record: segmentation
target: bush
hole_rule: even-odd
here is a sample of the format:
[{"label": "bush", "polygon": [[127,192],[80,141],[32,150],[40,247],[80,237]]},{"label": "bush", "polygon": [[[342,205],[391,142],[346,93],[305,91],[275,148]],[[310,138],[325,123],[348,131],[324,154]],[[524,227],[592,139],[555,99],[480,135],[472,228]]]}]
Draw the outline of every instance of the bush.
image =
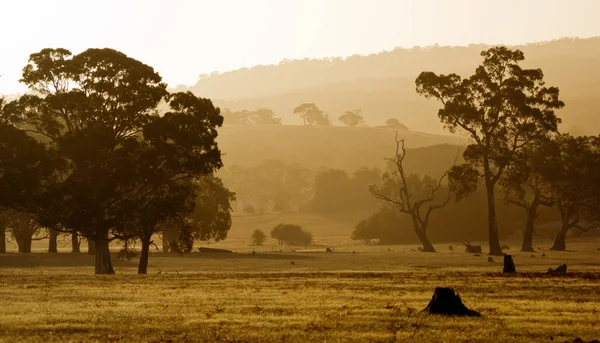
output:
[{"label": "bush", "polygon": [[313,237],[311,233],[303,230],[300,225],[286,224],[279,224],[272,229],[271,233],[271,237],[277,240],[279,244],[296,245],[308,246],[312,241]]},{"label": "bush", "polygon": [[378,239],[379,244],[396,244],[408,242],[414,240],[410,224],[407,216],[403,216],[393,209],[384,207],[366,219],[359,222],[355,227],[351,236],[351,240],[359,240],[369,244]]},{"label": "bush", "polygon": [[253,233],[251,237],[252,244],[256,246],[262,246],[266,239],[266,235],[262,230],[256,229]]}]

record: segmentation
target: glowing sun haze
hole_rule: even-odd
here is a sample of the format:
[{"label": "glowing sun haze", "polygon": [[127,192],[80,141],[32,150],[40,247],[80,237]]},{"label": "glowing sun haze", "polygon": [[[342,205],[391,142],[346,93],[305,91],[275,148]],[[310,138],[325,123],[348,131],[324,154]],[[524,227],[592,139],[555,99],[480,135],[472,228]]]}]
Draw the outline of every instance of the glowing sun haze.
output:
[{"label": "glowing sun haze", "polygon": [[76,54],[90,47],[111,47],[154,67],[171,86],[195,83],[201,73],[221,72],[254,65],[279,63],[282,59],[311,58],[375,53],[397,47],[439,45],[467,45],[472,43],[513,44],[550,40],[562,37],[588,37],[600,35],[600,21],[596,19],[600,10],[600,0],[512,0],[508,1],[456,0],[189,0],[54,0],[11,0],[2,2],[0,28],[2,34],[0,69],[0,95],[24,91],[24,87],[17,82],[30,54],[47,47],[64,47]]}]

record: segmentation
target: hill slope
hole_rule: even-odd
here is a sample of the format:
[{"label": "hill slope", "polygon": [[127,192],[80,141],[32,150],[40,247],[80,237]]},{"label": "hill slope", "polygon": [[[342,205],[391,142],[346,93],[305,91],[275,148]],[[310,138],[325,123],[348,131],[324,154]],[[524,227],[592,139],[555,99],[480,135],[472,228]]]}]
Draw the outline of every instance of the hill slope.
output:
[{"label": "hill slope", "polygon": [[[352,172],[363,166],[383,168],[384,164],[384,158],[393,156],[395,151],[394,130],[381,128],[311,127],[288,125],[264,126],[235,126],[227,125],[219,129],[218,143],[224,154],[223,159],[225,165],[254,166],[267,159],[279,160],[289,164],[296,163],[306,168],[336,168]],[[457,147],[464,145],[466,141],[457,136],[439,135],[410,131],[399,131],[399,138],[405,139],[407,148],[412,149],[438,145],[444,145],[448,151],[448,161],[440,162],[439,166],[445,168],[450,164],[456,155]]]},{"label": "hill slope", "polygon": [[[217,105],[235,110],[269,107],[287,123],[301,123],[292,113],[293,108],[304,102],[314,102],[335,119],[345,110],[362,108],[367,123],[373,125],[380,124],[387,118],[396,117],[414,130],[440,133],[444,131],[439,123],[436,114],[440,104],[419,97],[414,91],[414,80],[421,71],[429,70],[439,73],[455,72],[464,75],[470,75],[481,61],[480,52],[490,47],[485,45],[471,45],[467,47],[441,47],[402,49],[365,56],[356,55],[345,59],[337,58],[310,60],[285,61],[277,65],[252,67],[202,78],[190,89],[196,94],[213,99]],[[600,111],[600,105],[596,100],[600,95],[600,38],[583,39],[565,39],[544,43],[515,46],[525,53],[524,67],[541,68],[545,73],[547,84],[559,87],[567,107],[558,114],[565,119],[563,129],[569,130],[574,126],[582,127],[591,132],[600,132],[600,124],[595,117]]]}]

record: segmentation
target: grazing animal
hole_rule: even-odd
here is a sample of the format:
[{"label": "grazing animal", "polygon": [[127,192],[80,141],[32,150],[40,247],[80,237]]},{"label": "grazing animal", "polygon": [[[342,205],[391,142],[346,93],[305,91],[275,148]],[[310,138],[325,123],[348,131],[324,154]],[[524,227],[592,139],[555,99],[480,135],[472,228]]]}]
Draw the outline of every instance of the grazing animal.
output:
[{"label": "grazing animal", "polygon": [[453,249],[452,245],[449,245],[449,250],[452,251],[453,251]]},{"label": "grazing animal", "polygon": [[293,261],[291,261],[291,265],[295,265],[295,262]]},{"label": "grazing animal", "polygon": [[482,254],[482,247],[480,246],[475,246],[471,245],[469,241],[465,242],[463,242],[466,248],[465,252],[470,253]]}]

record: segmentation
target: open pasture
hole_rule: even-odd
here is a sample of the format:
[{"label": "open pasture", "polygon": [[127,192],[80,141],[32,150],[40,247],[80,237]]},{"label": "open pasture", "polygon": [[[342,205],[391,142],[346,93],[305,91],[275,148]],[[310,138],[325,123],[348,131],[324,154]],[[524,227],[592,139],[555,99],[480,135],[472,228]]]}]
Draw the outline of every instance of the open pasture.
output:
[{"label": "open pasture", "polygon": [[[259,251],[254,256],[248,250],[230,254],[193,253],[185,255],[153,253],[150,257],[149,276],[135,276],[136,261],[115,261],[116,276],[93,276],[93,257],[85,254],[5,254],[0,256],[0,342],[252,342],[571,342],[577,338],[587,341],[600,338],[600,259],[596,244],[574,242],[568,252],[539,251],[532,255],[514,251],[518,274],[514,276],[501,276],[502,261],[488,262],[486,255],[476,256],[439,246],[436,254],[419,253],[409,246],[365,248],[353,254],[352,247],[341,248],[332,253],[318,252],[281,252]],[[436,288],[440,286],[455,287],[468,307],[481,312],[483,318],[448,318],[421,313]],[[569,264],[569,276],[551,277],[543,273],[550,266],[554,267],[563,262]]]}]

